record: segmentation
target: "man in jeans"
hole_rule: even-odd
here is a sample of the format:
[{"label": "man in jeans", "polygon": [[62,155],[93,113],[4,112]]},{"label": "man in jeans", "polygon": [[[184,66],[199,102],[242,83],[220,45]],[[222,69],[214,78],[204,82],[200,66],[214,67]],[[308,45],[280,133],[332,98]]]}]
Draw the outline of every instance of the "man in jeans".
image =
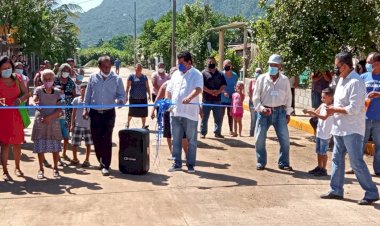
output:
[{"label": "man in jeans", "polygon": [[334,105],[327,107],[327,114],[334,116],[334,122],[332,130],[332,134],[334,137],[334,145],[332,161],[332,172],[330,184],[330,191],[326,194],[320,196],[324,199],[343,199],[344,190],[343,189],[344,182],[345,154],[348,153],[351,166],[361,187],[365,190],[365,197],[357,203],[360,205],[368,205],[378,200],[379,196],[378,190],[372,179],[367,166],[363,159],[363,137],[365,133],[365,108],[364,104],[366,90],[364,82],[353,68],[352,55],[344,52],[336,55],[335,60],[335,73],[341,77],[336,87],[334,98]]},{"label": "man in jeans", "polygon": [[273,125],[280,144],[280,153],[278,163],[279,169],[291,171],[293,169],[289,164],[289,147],[290,149],[289,134],[287,124],[289,122],[292,111],[291,104],[292,99],[289,80],[286,76],[279,72],[283,61],[281,55],[274,54],[269,59],[268,63],[269,65],[268,72],[258,77],[253,95],[253,101],[255,109],[258,113],[257,117],[256,132],[255,136],[256,144],[255,143],[256,149],[257,163],[256,170],[264,170],[267,163],[267,155],[265,145],[268,128]]},{"label": "man in jeans", "polygon": [[378,176],[380,176],[380,53],[376,52],[377,53],[372,53],[368,56],[366,68],[370,69],[370,71],[360,76],[364,79],[367,91],[366,95],[367,95],[366,99],[368,106],[366,114],[366,127],[363,146],[363,153],[369,138],[370,134],[372,134],[372,139],[375,145],[375,151],[373,163],[374,173]]},{"label": "man in jeans", "polygon": [[[227,83],[225,78],[223,74],[219,72],[219,71],[216,67],[216,61],[214,57],[209,57],[207,60],[207,68],[204,70],[202,72],[204,82],[203,93],[203,103],[206,104],[202,108],[203,113],[203,117],[201,123],[201,138],[205,138],[207,133],[208,121],[211,111],[213,111],[214,123],[215,124],[214,129],[214,134],[216,138],[225,138],[221,134],[221,102],[221,97],[222,93],[224,94]],[[218,106],[206,106],[208,104],[215,105],[220,105]]]},{"label": "man in jeans", "polygon": [[201,72],[196,69],[192,66],[192,55],[186,51],[181,53],[177,56],[178,62],[178,70],[174,72],[168,84],[166,91],[166,98],[171,99],[174,105],[171,114],[171,127],[173,142],[173,151],[172,156],[174,160],[173,165],[169,168],[169,172],[179,171],[182,167],[182,140],[185,133],[188,140],[188,150],[186,155],[187,167],[189,173],[194,173],[195,171],[197,143],[197,130],[198,122],[199,106],[193,103],[199,103],[199,95],[202,91],[203,85],[203,78]]}]

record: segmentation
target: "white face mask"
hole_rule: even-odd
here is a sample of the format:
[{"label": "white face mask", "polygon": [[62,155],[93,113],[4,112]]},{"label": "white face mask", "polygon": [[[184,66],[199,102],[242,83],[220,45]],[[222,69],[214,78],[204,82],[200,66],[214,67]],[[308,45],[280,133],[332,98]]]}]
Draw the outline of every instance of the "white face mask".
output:
[{"label": "white face mask", "polygon": [[160,73],[164,73],[165,71],[165,69],[163,68],[159,68],[158,71]]},{"label": "white face mask", "polygon": [[64,78],[68,78],[69,76],[69,72],[62,72],[61,76]]}]

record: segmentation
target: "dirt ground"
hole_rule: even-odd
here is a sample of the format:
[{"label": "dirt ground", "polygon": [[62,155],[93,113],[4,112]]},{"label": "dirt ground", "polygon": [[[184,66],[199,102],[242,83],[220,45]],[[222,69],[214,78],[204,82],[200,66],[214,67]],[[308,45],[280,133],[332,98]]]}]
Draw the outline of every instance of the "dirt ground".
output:
[{"label": "dirt ground", "polygon": [[[290,128],[291,149],[290,156],[294,172],[284,172],[277,168],[279,146],[273,129],[269,130],[267,142],[268,162],[266,171],[255,170],[256,161],[253,137],[249,137],[249,112],[245,112],[243,127],[243,137],[232,138],[228,136],[227,119],[224,122],[222,134],[227,136],[223,139],[214,139],[212,129],[204,139],[199,139],[198,146],[196,173],[190,174],[185,171],[170,173],[166,171],[170,165],[168,148],[164,140],[158,150],[155,145],[155,121],[148,119],[151,131],[151,168],[149,173],[141,176],[123,175],[118,172],[118,149],[119,141],[117,132],[123,128],[126,122],[128,108],[117,109],[117,120],[113,136],[113,157],[110,177],[103,177],[98,169],[95,154],[91,155],[90,160],[94,167],[87,169],[72,166],[63,168],[60,179],[53,179],[51,168],[45,170],[46,180],[38,181],[36,177],[38,169],[37,156],[31,152],[33,146],[30,142],[31,127],[26,130],[28,144],[23,145],[22,167],[26,178],[17,178],[13,176],[14,162],[9,160],[9,169],[15,181],[12,183],[0,182],[0,225],[380,225],[380,202],[370,206],[360,206],[355,203],[365,195],[354,175],[347,175],[345,183],[345,197],[344,201],[330,200],[323,200],[318,197],[329,190],[329,177],[317,178],[306,173],[316,165],[315,144],[308,139],[309,135],[302,131]],[[141,127],[141,121],[134,118],[131,127]],[[372,158],[365,156],[368,166],[373,173]],[[121,73],[125,82],[128,73],[127,69],[122,69]],[[328,173],[331,174],[331,151],[329,155]],[[209,121],[209,129],[214,127],[212,115]],[[376,184],[380,186],[380,177],[373,177]],[[83,162],[84,156],[83,147],[79,157]],[[86,69],[88,74],[96,69]],[[47,155],[48,160],[52,163],[52,157]],[[158,158],[154,157],[157,150],[159,154]]]}]

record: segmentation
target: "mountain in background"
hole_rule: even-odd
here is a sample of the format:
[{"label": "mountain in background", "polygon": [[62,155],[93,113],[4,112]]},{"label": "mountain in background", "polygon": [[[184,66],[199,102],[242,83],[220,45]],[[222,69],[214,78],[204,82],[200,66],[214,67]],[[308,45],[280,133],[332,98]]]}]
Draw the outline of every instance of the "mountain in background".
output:
[{"label": "mountain in background", "polygon": [[[82,47],[86,47],[90,45],[95,45],[101,39],[108,40],[117,35],[134,34],[133,28],[134,4],[134,0],[104,0],[99,6],[84,13],[79,14],[79,18],[72,21],[79,26],[81,32],[79,37],[81,42]],[[214,11],[227,16],[241,15],[247,18],[251,18],[262,14],[264,12],[258,6],[258,0],[208,0]],[[136,15],[137,19],[137,28],[138,34],[146,20],[151,18],[156,19],[170,11],[172,6],[171,0],[136,0],[137,4],[137,11]],[[194,3],[196,0],[177,0],[177,10],[180,11],[185,3]]]}]

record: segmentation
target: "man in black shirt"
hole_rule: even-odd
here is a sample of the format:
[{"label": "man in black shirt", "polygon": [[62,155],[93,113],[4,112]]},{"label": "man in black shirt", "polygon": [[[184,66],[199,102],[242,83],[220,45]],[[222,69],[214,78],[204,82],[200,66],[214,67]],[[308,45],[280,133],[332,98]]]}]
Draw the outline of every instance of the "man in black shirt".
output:
[{"label": "man in black shirt", "polygon": [[201,126],[201,138],[205,138],[207,131],[207,125],[211,110],[213,111],[213,114],[215,126],[214,131],[215,137],[220,138],[225,138],[221,134],[221,106],[208,106],[206,104],[221,105],[221,94],[224,93],[224,90],[227,84],[224,76],[220,73],[216,67],[216,61],[214,57],[209,57],[207,60],[207,67],[202,73],[204,80],[203,98],[203,102],[206,106],[202,106],[203,116]]}]

